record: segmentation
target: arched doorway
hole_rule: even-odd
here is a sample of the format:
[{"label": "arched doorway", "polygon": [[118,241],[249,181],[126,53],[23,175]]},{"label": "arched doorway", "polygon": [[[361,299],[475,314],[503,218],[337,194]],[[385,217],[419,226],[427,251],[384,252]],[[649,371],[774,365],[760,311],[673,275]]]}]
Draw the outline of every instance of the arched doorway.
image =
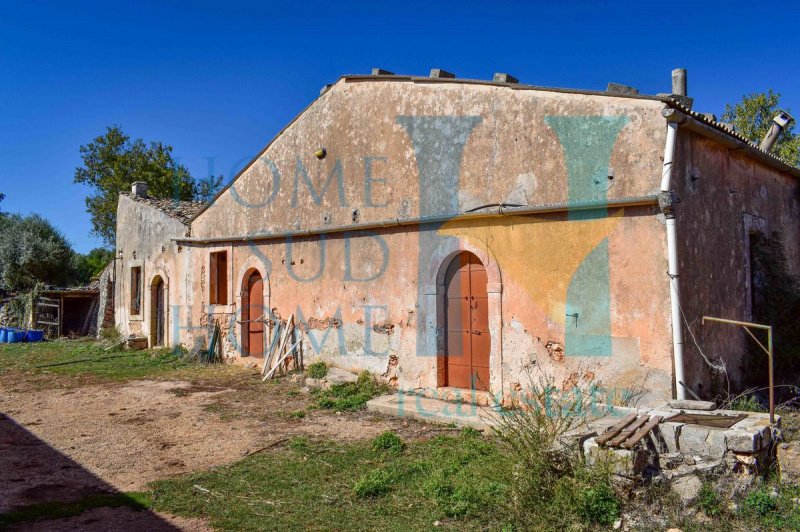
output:
[{"label": "arched doorway", "polygon": [[491,340],[489,328],[489,301],[487,287],[487,273],[485,267],[475,255],[469,252],[461,252],[452,259],[445,274],[445,335],[446,341],[444,363],[445,385],[452,387],[488,391],[490,386],[490,360]]},{"label": "arched doorway", "polygon": [[242,289],[242,329],[241,333],[242,343],[242,356],[263,357],[264,345],[264,328],[263,315],[265,311],[263,280],[258,270],[254,270],[244,277]]},{"label": "arched doorway", "polygon": [[165,285],[161,276],[156,275],[151,282],[150,303],[150,341],[151,347],[164,346],[165,332]]}]

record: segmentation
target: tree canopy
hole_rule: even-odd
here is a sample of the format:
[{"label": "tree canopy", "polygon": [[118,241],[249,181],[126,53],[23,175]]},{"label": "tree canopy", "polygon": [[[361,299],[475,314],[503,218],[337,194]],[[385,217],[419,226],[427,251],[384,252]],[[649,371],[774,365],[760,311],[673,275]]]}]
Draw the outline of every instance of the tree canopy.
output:
[{"label": "tree canopy", "polygon": [[[771,89],[764,93],[754,93],[743,96],[742,100],[734,105],[726,105],[725,110],[722,116],[722,121],[732,124],[736,131],[757,144],[761,141],[771,125],[773,119],[780,109],[780,94],[776,93]],[[800,134],[794,132],[794,123],[791,123],[784,131],[772,149],[772,153],[779,157],[791,165],[800,167]],[[783,110],[791,114],[787,108]]]},{"label": "tree canopy", "polygon": [[73,260],[74,280],[81,284],[85,284],[91,281],[92,278],[100,274],[109,262],[114,258],[114,251],[104,248],[94,248],[87,254],[74,253]]},{"label": "tree canopy", "polygon": [[73,252],[69,243],[60,231],[39,215],[22,216],[18,214],[6,214],[0,218],[0,288],[9,291],[23,290],[32,288],[39,282],[62,286],[69,284],[73,278],[72,268]]},{"label": "tree canopy", "polygon": [[221,185],[222,177],[210,177],[200,181],[193,178],[186,167],[176,161],[172,155],[173,147],[159,142],[146,143],[141,138],[133,140],[117,126],[107,128],[105,134],[80,147],[83,165],[75,169],[74,182],[87,185],[93,189],[85,201],[93,226],[92,233],[102,238],[108,247],[113,247],[115,243],[116,215],[119,193],[129,191],[132,182],[143,181],[148,184],[148,195],[159,198],[172,198],[178,200],[201,200],[213,196]]}]

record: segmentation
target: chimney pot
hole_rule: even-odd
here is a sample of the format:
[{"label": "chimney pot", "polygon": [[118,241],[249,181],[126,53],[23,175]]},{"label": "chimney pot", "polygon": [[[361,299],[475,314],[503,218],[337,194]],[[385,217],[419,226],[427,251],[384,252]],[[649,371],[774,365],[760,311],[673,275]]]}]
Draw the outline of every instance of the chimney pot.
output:
[{"label": "chimney pot", "polygon": [[688,96],[687,89],[687,70],[684,68],[677,68],[672,71],[672,93],[677,95],[684,96]]},{"label": "chimney pot", "polygon": [[495,73],[493,77],[494,82],[506,83],[515,84],[519,83],[519,80],[515,77],[507,73]]},{"label": "chimney pot", "polygon": [[456,77],[453,73],[437,68],[431,69],[429,77],[431,78],[448,79],[452,79]]},{"label": "chimney pot", "polygon": [[760,149],[766,152],[770,152],[770,151],[786,127],[794,120],[792,116],[781,110],[779,110],[778,114],[774,117],[770,128],[765,135],[759,146]]},{"label": "chimney pot", "polygon": [[148,187],[147,183],[142,181],[138,181],[131,184],[131,191],[134,197],[146,198],[148,197],[147,193]]}]

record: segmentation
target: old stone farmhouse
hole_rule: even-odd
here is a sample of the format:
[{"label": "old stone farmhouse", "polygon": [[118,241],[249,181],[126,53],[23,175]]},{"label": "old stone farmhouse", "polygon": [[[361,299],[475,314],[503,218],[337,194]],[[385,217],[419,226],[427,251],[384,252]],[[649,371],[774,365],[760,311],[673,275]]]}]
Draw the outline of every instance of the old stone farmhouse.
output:
[{"label": "old stone farmhouse", "polygon": [[289,124],[206,206],[149,198],[142,183],[119,199],[115,276],[116,324],[122,334],[145,336],[152,345],[206,348],[212,323],[221,323],[225,356],[240,362],[261,361],[272,323],[293,314],[303,333],[302,347],[306,361],[319,358],[348,369],[368,369],[403,389],[475,388],[506,398],[525,385],[526,371],[535,364],[566,388],[581,379],[595,379],[608,389],[623,389],[643,381],[652,400],[685,395],[686,387],[703,398],[711,393],[711,374],[698,349],[723,360],[736,380],[746,348],[745,334],[736,328],[700,327],[700,316],[750,319],[752,295],[749,242],[753,232],[781,233],[792,268],[800,266],[800,173],[707,115],[696,114],[680,85],[667,95],[644,96],[629,88],[612,85],[605,92],[546,88],[521,84],[507,74],[490,81],[462,80],[435,69],[429,77],[399,76],[377,70],[371,75],[346,75],[330,86]]}]

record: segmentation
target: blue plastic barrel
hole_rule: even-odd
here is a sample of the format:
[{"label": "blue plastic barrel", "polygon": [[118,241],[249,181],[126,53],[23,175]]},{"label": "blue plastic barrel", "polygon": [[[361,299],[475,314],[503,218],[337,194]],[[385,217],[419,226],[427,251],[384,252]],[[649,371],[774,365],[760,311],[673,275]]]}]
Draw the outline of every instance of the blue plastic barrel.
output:
[{"label": "blue plastic barrel", "polygon": [[8,329],[7,332],[7,343],[14,343],[23,342],[25,339],[26,332],[22,330],[14,329]]},{"label": "blue plastic barrel", "polygon": [[4,328],[0,328],[0,343],[4,343],[7,342],[7,330]]},{"label": "blue plastic barrel", "polygon": [[25,341],[30,342],[39,342],[43,340],[44,336],[44,330],[28,330],[25,337]]}]

